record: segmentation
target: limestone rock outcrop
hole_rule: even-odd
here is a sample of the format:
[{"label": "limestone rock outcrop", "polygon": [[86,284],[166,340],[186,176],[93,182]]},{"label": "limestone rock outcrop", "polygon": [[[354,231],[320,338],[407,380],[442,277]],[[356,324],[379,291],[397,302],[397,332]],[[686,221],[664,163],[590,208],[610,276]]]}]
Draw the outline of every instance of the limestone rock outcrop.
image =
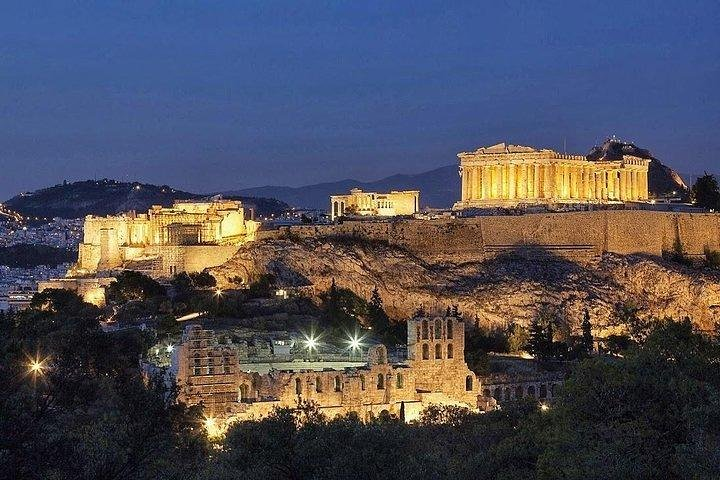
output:
[{"label": "limestone rock outcrop", "polygon": [[378,242],[343,239],[274,239],[248,243],[226,264],[212,269],[221,286],[229,287],[234,276],[249,281],[265,273],[272,273],[279,283],[286,286],[313,286],[316,293],[326,291],[333,278],[339,286],[346,287],[367,299],[377,286],[389,313],[393,318],[408,318],[421,304],[428,310],[441,310],[456,303],[467,318],[476,316],[481,324],[504,325],[514,321],[527,325],[544,303],[557,309],[573,329],[578,327],[584,308],[588,308],[597,327],[613,326],[617,321],[616,312],[619,305],[637,305],[640,318],[689,317],[702,329],[710,329],[720,318],[720,272],[690,268],[652,256],[604,254],[593,259],[577,262],[537,252],[531,257],[505,254],[489,259],[464,257],[462,263],[422,259],[405,250]]}]

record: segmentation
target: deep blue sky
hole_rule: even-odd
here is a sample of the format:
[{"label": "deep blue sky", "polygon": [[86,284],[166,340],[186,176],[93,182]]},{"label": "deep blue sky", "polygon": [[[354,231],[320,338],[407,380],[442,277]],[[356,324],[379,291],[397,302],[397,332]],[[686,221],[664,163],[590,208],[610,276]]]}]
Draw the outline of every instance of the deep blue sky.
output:
[{"label": "deep blue sky", "polygon": [[682,172],[716,171],[720,147],[720,1],[648,2],[607,1],[413,2],[264,2],[147,2],[110,6],[90,2],[0,5],[0,198],[67,180],[102,177],[164,183],[195,191],[213,191],[269,184],[299,185],[350,177],[369,180],[400,172],[414,173],[455,162],[455,153],[500,141],[561,148],[565,137],[569,151],[583,153],[610,133],[636,142]]}]

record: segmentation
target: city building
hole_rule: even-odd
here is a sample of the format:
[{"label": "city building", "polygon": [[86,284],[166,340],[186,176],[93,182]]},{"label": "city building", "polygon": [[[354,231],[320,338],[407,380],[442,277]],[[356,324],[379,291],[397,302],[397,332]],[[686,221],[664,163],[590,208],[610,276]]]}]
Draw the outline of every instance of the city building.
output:
[{"label": "city building", "polygon": [[590,160],[584,156],[562,154],[549,149],[537,149],[530,147],[500,143],[492,146],[480,148],[476,151],[459,153],[461,184],[461,200],[455,204],[454,209],[512,206],[524,204],[577,203],[606,203],[648,200],[648,169],[650,160],[623,154],[622,160],[610,160],[606,159]]},{"label": "city building", "polygon": [[172,370],[176,375],[180,400],[190,404],[204,404],[206,416],[220,419],[246,419],[263,417],[277,407],[295,407],[302,402],[312,402],[325,414],[332,416],[355,412],[364,420],[385,412],[403,417],[408,421],[418,417],[421,411],[430,404],[463,406],[475,410],[487,410],[496,408],[496,400],[483,396],[479,378],[468,368],[464,358],[464,322],[458,318],[448,317],[414,318],[408,321],[408,359],[402,363],[389,363],[386,347],[380,344],[370,348],[367,365],[342,369],[322,368],[314,370],[271,370],[266,373],[240,371],[233,346],[219,341],[213,332],[195,324],[186,327],[181,344],[175,351]]},{"label": "city building", "polygon": [[419,191],[415,190],[399,191],[392,191],[388,193],[364,192],[359,188],[350,189],[350,194],[340,195],[334,195],[330,197],[330,204],[331,220],[347,215],[374,216],[388,216],[411,215],[419,211]]}]

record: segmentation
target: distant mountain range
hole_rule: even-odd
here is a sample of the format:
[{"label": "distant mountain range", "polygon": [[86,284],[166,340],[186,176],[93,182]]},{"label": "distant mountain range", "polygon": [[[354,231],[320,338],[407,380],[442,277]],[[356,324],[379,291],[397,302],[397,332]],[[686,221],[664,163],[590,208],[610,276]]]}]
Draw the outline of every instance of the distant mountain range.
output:
[{"label": "distant mountain range", "polygon": [[319,209],[327,209],[330,195],[346,193],[352,188],[360,188],[367,191],[383,192],[393,190],[406,190],[413,189],[420,190],[420,206],[431,206],[441,208],[448,208],[456,201],[460,191],[460,179],[457,165],[448,165],[426,172],[413,175],[398,174],[375,181],[366,182],[350,179],[298,187],[276,186],[269,186],[250,188],[227,192],[223,194],[254,196],[275,198],[296,207]]},{"label": "distant mountain range", "polygon": [[[392,190],[420,189],[420,201],[421,207],[449,208],[459,199],[461,187],[457,164],[451,164],[427,172],[411,175],[398,174],[375,181],[366,182],[350,179],[298,187],[276,186],[267,186],[250,188],[227,192],[229,194],[275,198],[296,207],[327,209],[330,195],[346,193],[352,188],[359,188],[366,191],[386,192]],[[658,196],[676,191],[681,194],[687,187],[678,173],[664,165],[647,150],[639,148],[630,143],[625,143],[615,139],[608,139],[603,145],[592,148],[588,156],[591,160],[621,158],[622,153],[652,160],[649,170],[649,189],[652,195]]]},{"label": "distant mountain range", "polygon": [[[175,200],[184,200],[210,198],[206,195],[186,192],[165,185],[161,186],[136,182],[123,182],[107,179],[64,183],[32,192],[23,193],[3,202],[6,207],[27,217],[45,217],[80,218],[90,214],[105,216],[132,210],[145,213],[152,205],[170,206]],[[278,215],[290,207],[284,202],[271,198],[257,198],[245,196],[231,196],[225,195],[224,198],[241,199],[246,206],[254,208],[257,216]]]},{"label": "distant mountain range", "polygon": [[[253,207],[258,216],[277,215],[291,207],[322,209],[328,209],[329,195],[346,193],[352,188],[380,192],[415,189],[420,190],[420,207],[449,208],[460,196],[460,180],[457,163],[418,174],[399,174],[374,181],[366,182],[350,179],[298,187],[276,186],[266,186],[223,192],[223,197],[239,199],[249,207]],[[66,183],[32,192],[23,193],[5,202],[5,206],[26,216],[76,218],[89,214],[104,215],[133,210],[140,212],[146,211],[153,205],[169,206],[176,200],[199,199],[208,198],[208,195],[186,192],[164,185],[156,185],[103,179]],[[615,139],[609,139],[600,146],[593,147],[588,154],[589,160],[618,159],[625,154],[651,159],[649,175],[649,190],[655,197],[675,191],[682,195],[688,189],[679,174],[672,169],[664,165],[647,150]]]}]

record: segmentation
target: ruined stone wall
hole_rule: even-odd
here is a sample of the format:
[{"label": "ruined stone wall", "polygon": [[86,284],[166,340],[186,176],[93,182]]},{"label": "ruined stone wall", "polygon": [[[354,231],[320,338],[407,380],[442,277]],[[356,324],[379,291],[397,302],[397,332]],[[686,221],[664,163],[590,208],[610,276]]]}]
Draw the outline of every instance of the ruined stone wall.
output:
[{"label": "ruined stone wall", "polygon": [[628,210],[535,214],[428,220],[399,220],[388,222],[367,222],[347,221],[340,224],[284,227],[273,234],[265,233],[267,239],[288,236],[298,238],[345,237],[350,236],[386,242],[425,257],[458,261],[488,256],[517,247],[541,247],[562,255],[583,252],[597,254],[604,252],[623,254],[638,253],[656,255],[672,248],[677,237],[689,255],[702,255],[705,247],[720,251],[720,215],[716,214],[633,211]]},{"label": "ruined stone wall", "polygon": [[171,271],[192,273],[201,271],[208,268],[220,265],[228,261],[237,252],[239,247],[234,245],[192,245],[188,246],[150,246],[139,250],[132,247],[120,247],[126,253],[125,260],[136,258],[129,255],[158,256],[162,259],[162,276],[172,276]]}]

